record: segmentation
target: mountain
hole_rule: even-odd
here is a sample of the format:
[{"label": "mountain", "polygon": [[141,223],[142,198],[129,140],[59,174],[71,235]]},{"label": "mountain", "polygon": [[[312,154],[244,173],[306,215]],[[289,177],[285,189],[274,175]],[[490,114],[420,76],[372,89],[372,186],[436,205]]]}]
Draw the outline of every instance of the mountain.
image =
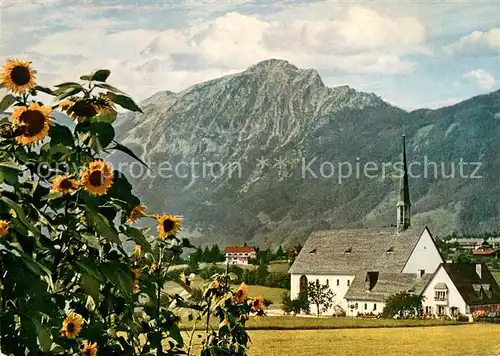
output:
[{"label": "mountain", "polygon": [[[185,216],[186,233],[197,243],[239,243],[246,242],[275,247],[281,243],[290,244],[304,241],[312,230],[334,227],[379,226],[395,224],[395,208],[399,178],[398,163],[401,158],[401,136],[404,125],[408,158],[414,173],[410,177],[410,192],[412,203],[412,226],[428,224],[435,233],[482,231],[499,227],[500,219],[500,91],[476,97],[455,105],[435,110],[424,109],[408,112],[389,104],[374,94],[359,92],[347,86],[327,88],[316,71],[300,69],[283,60],[266,60],[240,73],[201,83],[178,93],[160,91],[140,104],[145,114],[128,113],[119,117],[116,129],[118,141],[126,145],[152,167],[153,173],[141,172],[140,165],[121,153],[111,155],[111,161],[137,178],[132,179],[137,194],[143,198],[151,211],[167,211]],[[350,178],[339,179],[339,172],[347,176],[346,162],[350,162],[353,173]],[[453,167],[456,178],[444,178],[442,173],[449,176]],[[362,172],[366,164],[371,178]],[[482,163],[476,173],[474,162]]]}]

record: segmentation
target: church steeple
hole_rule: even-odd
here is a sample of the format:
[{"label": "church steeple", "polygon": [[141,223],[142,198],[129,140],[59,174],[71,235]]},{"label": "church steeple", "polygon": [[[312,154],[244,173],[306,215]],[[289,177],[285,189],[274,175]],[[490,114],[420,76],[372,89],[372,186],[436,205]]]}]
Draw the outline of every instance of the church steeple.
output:
[{"label": "church steeple", "polygon": [[397,204],[397,228],[399,232],[406,230],[410,225],[410,208],[411,206],[409,194],[408,175],[406,155],[405,139],[405,135],[403,133],[402,138],[402,171],[403,169],[402,175],[400,179],[399,192],[399,198]]}]

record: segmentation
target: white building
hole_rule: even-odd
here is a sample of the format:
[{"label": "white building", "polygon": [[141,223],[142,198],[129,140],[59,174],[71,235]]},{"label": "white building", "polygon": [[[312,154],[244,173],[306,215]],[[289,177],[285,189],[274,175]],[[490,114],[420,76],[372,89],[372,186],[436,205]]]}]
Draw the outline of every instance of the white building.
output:
[{"label": "white building", "polygon": [[[404,173],[401,178],[400,185],[399,200],[396,207],[397,223],[395,228],[367,229],[343,229],[312,232],[289,271],[291,275],[291,298],[297,298],[301,293],[306,295],[308,282],[318,281],[329,286],[335,295],[333,308],[328,311],[329,315],[341,308],[347,315],[376,314],[382,312],[387,298],[395,293],[405,291],[426,297],[423,303],[424,309],[433,314],[455,314],[455,305],[462,314],[469,313],[475,308],[496,309],[500,304],[500,289],[485,266],[477,267],[483,273],[471,275],[471,269],[475,270],[475,265],[445,264],[427,226],[419,229],[410,226],[410,204],[404,135],[403,144],[402,164]],[[481,294],[481,298],[472,298],[473,291],[478,288],[487,291]],[[311,304],[311,312],[315,313],[315,307]],[[441,293],[445,286],[447,293]]]},{"label": "white building", "polygon": [[256,259],[256,254],[255,250],[251,247],[243,246],[231,246],[225,248],[226,263],[230,264],[239,265],[248,265],[249,259]]}]

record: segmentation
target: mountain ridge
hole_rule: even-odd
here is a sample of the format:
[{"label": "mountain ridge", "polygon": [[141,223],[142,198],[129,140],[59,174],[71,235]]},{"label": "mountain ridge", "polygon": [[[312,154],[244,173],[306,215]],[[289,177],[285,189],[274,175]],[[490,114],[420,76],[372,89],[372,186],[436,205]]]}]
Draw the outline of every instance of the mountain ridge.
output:
[{"label": "mountain ridge", "polygon": [[[235,243],[246,241],[274,246],[281,243],[303,242],[310,231],[319,228],[358,226],[391,225],[394,219],[397,181],[389,175],[375,179],[359,177],[334,185],[334,179],[318,179],[301,176],[304,159],[308,162],[316,157],[317,162],[339,163],[366,160],[396,162],[400,152],[400,138],[403,124],[407,135],[409,158],[420,162],[426,157],[437,159],[448,165],[463,158],[483,160],[486,176],[480,183],[469,180],[410,179],[410,192],[415,209],[414,222],[420,224],[428,223],[439,234],[455,231],[482,230],[498,226],[500,213],[498,181],[500,161],[491,153],[500,148],[494,133],[500,129],[500,121],[494,117],[500,113],[500,90],[472,98],[458,104],[434,110],[422,109],[409,112],[388,103],[373,93],[360,92],[346,85],[330,88],[325,86],[318,73],[311,69],[300,69],[284,60],[268,60],[256,64],[244,71],[195,85],[178,93],[162,91],[144,100],[140,105],[145,114],[121,114],[116,128],[118,137],[146,162],[175,164],[184,161],[217,162],[225,173],[218,177],[195,178],[201,171],[187,178],[144,177],[133,180],[138,193],[153,210],[174,212],[185,216],[187,233],[200,238]],[[258,160],[264,158],[274,165],[281,156],[287,161],[280,171],[272,167],[258,167]],[[241,167],[242,173],[231,177],[224,170],[231,165]],[[110,157],[115,162],[128,161],[124,155],[117,154]],[[168,203],[157,197],[164,194]]]}]

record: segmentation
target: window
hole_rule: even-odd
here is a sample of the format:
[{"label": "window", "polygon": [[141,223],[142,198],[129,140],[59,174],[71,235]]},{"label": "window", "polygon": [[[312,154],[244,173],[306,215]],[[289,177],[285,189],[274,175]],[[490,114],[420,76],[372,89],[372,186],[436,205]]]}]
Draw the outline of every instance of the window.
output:
[{"label": "window", "polygon": [[377,305],[378,304],[374,303],[373,308],[374,311],[378,310],[377,309]]},{"label": "window", "polygon": [[438,315],[444,315],[446,312],[446,307],[444,306],[439,306],[437,307],[438,311]]},{"label": "window", "polygon": [[368,308],[368,306],[366,302],[364,305],[364,310],[367,310]]},{"label": "window", "polygon": [[425,314],[429,315],[432,314],[432,306],[426,306],[425,309]]},{"label": "window", "polygon": [[347,280],[347,286],[350,286],[350,280]]},{"label": "window", "polygon": [[444,290],[436,290],[435,293],[435,300],[439,300],[442,301],[447,299],[447,292]]},{"label": "window", "polygon": [[337,279],[337,284],[336,282],[337,286],[340,286],[340,281],[341,280]]},{"label": "window", "polygon": [[394,248],[392,246],[390,247],[386,250],[386,253],[390,253],[394,252]]},{"label": "window", "polygon": [[344,252],[346,254],[350,254],[352,251],[352,247],[347,248]]}]

